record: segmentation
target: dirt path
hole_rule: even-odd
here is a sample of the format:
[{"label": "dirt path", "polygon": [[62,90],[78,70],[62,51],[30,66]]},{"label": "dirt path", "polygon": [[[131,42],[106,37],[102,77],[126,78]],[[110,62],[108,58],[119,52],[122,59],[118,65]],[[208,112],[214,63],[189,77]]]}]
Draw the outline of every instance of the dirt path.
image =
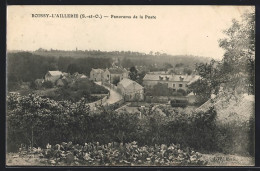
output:
[{"label": "dirt path", "polygon": [[106,86],[101,84],[101,82],[94,82],[97,84],[102,86],[110,91],[110,95],[109,98],[108,98],[106,103],[109,104],[107,105],[113,104],[118,101],[122,99],[123,98],[119,93],[112,89]]}]

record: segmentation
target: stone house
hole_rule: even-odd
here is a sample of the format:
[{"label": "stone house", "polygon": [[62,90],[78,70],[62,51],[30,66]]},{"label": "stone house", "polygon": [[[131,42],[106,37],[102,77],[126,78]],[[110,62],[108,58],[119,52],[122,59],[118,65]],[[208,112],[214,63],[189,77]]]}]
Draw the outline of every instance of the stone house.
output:
[{"label": "stone house", "polygon": [[143,101],[144,99],[144,89],[141,85],[134,81],[127,78],[123,78],[118,84],[117,87],[120,92],[122,95],[125,101]]},{"label": "stone house", "polygon": [[90,73],[90,80],[97,81],[101,81],[102,79],[102,74],[105,72],[101,69],[93,69],[93,67]]},{"label": "stone house", "polygon": [[143,79],[143,85],[147,88],[151,88],[158,83],[165,84],[169,87],[167,88],[171,88],[175,91],[179,90],[177,89],[182,89],[186,91],[188,90],[188,86],[190,82],[193,82],[199,79],[200,77],[197,75],[183,75],[165,74],[159,74],[147,73]]},{"label": "stone house", "polygon": [[124,68],[124,69],[117,67],[119,68],[114,68],[106,69],[104,73],[103,74],[102,81],[110,83],[113,83],[114,79],[115,79],[119,78],[120,82],[123,78],[128,78],[128,76],[129,72]]}]

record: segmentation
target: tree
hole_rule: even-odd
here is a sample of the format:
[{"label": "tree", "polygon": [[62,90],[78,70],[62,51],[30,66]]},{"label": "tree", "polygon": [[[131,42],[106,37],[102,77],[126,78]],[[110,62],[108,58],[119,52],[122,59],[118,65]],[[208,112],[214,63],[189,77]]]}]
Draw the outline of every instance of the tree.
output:
[{"label": "tree", "polygon": [[137,80],[138,72],[134,66],[133,65],[130,69],[129,76],[131,80],[136,81]]},{"label": "tree", "polygon": [[113,78],[112,83],[113,84],[117,86],[117,85],[120,81],[120,78],[121,77],[117,76]]},{"label": "tree", "polygon": [[166,71],[170,68],[173,68],[172,64],[168,63],[164,63],[163,66]]},{"label": "tree", "polygon": [[69,64],[67,70],[68,73],[73,74],[76,72],[79,72],[80,70],[78,65],[74,63],[73,64]]},{"label": "tree", "polygon": [[227,37],[219,40],[219,46],[225,50],[225,53],[220,65],[220,68],[226,72],[222,72],[228,80],[225,84],[225,88],[229,88],[233,91],[239,90],[240,91],[254,94],[254,84],[255,86],[254,79],[255,75],[254,71],[255,61],[255,13],[251,12],[247,12],[242,15],[242,23],[232,19],[232,24],[230,28],[224,31]]},{"label": "tree", "polygon": [[192,70],[189,68],[184,68],[183,73],[186,74],[191,75],[192,74]]},{"label": "tree", "polygon": [[201,76],[201,79],[194,83],[189,86],[190,88],[195,94],[199,103],[202,103],[209,99],[211,94],[218,94],[221,87],[223,92],[232,96],[233,95],[244,93],[249,93],[254,94],[254,79],[255,75],[254,71],[255,59],[255,38],[254,34],[255,30],[254,26],[255,24],[255,14],[247,12],[243,15],[243,19],[240,23],[233,19],[231,27],[224,31],[226,38],[219,40],[219,46],[225,50],[225,52],[222,60],[218,62],[213,60],[209,63],[204,64],[202,63],[196,65],[196,69],[197,73]]},{"label": "tree", "polygon": [[154,96],[169,96],[170,94],[170,90],[169,90],[167,85],[165,84],[157,83],[159,84],[154,85],[152,89],[151,94]]}]

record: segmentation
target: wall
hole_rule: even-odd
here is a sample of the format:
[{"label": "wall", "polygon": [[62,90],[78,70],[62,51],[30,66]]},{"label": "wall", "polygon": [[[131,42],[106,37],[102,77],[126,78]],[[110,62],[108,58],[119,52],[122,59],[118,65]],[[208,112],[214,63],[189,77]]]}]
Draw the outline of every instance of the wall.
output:
[{"label": "wall", "polygon": [[89,102],[90,110],[94,111],[92,110],[96,110],[97,107],[104,104],[105,103],[106,103],[108,96],[105,96],[105,97],[97,101],[90,103]]},{"label": "wall", "polygon": [[183,97],[169,96],[146,96],[145,101],[149,103],[167,103],[171,100],[176,99],[187,100],[187,97]]}]

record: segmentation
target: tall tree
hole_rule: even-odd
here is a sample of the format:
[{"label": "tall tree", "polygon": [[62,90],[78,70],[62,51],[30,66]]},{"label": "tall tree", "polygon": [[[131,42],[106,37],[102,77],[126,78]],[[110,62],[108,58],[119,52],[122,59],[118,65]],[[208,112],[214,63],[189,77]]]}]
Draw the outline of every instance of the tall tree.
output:
[{"label": "tall tree", "polygon": [[[255,60],[255,14],[247,12],[242,16],[243,19],[240,23],[236,20],[232,20],[232,26],[223,32],[227,35],[224,39],[219,39],[219,46],[224,49],[225,52],[222,60],[218,62],[213,60],[209,63],[203,64],[197,64],[196,69],[197,73],[201,76],[201,80],[198,81],[190,85],[191,90],[199,97],[201,103],[209,98],[211,93],[218,94],[219,90],[222,86],[224,92],[233,95],[239,93],[245,93],[254,94]],[[198,85],[202,85],[201,87]]]},{"label": "tall tree", "polygon": [[230,28],[224,31],[226,38],[219,40],[219,46],[225,50],[225,53],[220,65],[220,69],[226,72],[222,72],[228,81],[225,84],[225,88],[231,88],[232,92],[238,90],[243,92],[254,93],[254,79],[255,75],[254,71],[255,59],[255,13],[251,12],[247,12],[242,15],[242,20],[240,23],[236,20],[232,20],[232,24]]},{"label": "tall tree", "polygon": [[130,68],[129,76],[131,80],[136,81],[137,80],[138,72],[134,66]]}]

